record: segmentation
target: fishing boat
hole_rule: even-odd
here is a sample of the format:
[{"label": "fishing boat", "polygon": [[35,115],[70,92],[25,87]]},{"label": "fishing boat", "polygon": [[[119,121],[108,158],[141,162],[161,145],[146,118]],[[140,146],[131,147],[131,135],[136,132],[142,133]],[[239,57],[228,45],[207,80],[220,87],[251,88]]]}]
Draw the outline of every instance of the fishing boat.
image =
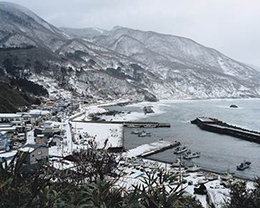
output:
[{"label": "fishing boat", "polygon": [[181,159],[178,159],[174,162],[173,162],[171,166],[174,167],[179,167],[183,165],[181,161],[179,160]]},{"label": "fishing boat", "polygon": [[177,147],[174,152],[174,154],[180,154],[185,152],[188,151],[187,147],[183,146],[185,147]]},{"label": "fishing boat", "polygon": [[187,160],[190,159],[196,158],[200,157],[200,152],[194,152],[196,153],[192,153],[186,154],[182,157]]},{"label": "fishing boat", "polygon": [[188,168],[187,171],[190,172],[195,172],[200,171],[201,168],[199,166],[195,165],[193,166]]},{"label": "fishing boat", "polygon": [[142,132],[140,132],[136,130],[135,130],[130,133],[132,134],[140,134]]},{"label": "fishing boat", "polygon": [[223,181],[228,181],[233,179],[233,174],[229,173],[231,172],[226,172],[225,174],[220,176],[220,179]]},{"label": "fishing boat", "polygon": [[150,113],[154,113],[154,110],[151,108],[154,106],[145,106],[143,109],[144,113],[146,114]]},{"label": "fishing boat", "polygon": [[139,133],[138,136],[138,137],[142,137],[151,136],[151,133],[147,133],[143,131],[144,132]]},{"label": "fishing boat", "polygon": [[247,161],[241,163],[237,166],[237,170],[243,171],[244,170],[250,167],[251,162]]},{"label": "fishing boat", "polygon": [[210,173],[208,173],[205,177],[205,179],[209,181],[213,181],[218,179],[218,175]]}]

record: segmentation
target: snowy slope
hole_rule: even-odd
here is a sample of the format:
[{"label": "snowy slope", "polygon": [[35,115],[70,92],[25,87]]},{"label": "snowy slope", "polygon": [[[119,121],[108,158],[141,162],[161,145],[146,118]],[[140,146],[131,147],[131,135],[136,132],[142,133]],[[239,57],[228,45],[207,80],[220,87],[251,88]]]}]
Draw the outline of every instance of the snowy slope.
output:
[{"label": "snowy slope", "polygon": [[244,64],[237,62],[215,50],[201,45],[193,41],[193,40],[177,36],[160,34],[153,32],[147,32],[120,27],[117,27],[104,35],[97,38],[96,43],[103,46],[110,48],[116,51],[134,58],[142,62],[149,61],[150,65],[153,64],[158,67],[163,66],[169,68],[177,68],[182,65],[187,68],[201,68],[212,71],[213,70],[233,76],[240,76],[240,77],[253,75],[255,71],[250,67]]},{"label": "snowy slope", "polygon": [[[257,96],[259,92],[259,86],[260,74],[253,68],[245,64],[236,61],[228,57],[213,49],[201,45],[190,39],[171,35],[166,35],[153,32],[148,32],[121,27],[117,27],[95,39],[95,43],[125,55],[148,66],[149,70],[158,75],[163,77],[168,83],[172,89],[179,90],[193,97],[222,97]],[[167,99],[168,95],[163,97]]]},{"label": "snowy slope", "polygon": [[78,38],[90,40],[94,39],[94,38],[103,34],[108,31],[98,28],[69,28],[63,27],[59,29],[61,30],[65,33],[71,38]]},{"label": "snowy slope", "polygon": [[[0,30],[4,37],[4,40],[7,41],[15,35],[18,34],[32,40],[24,40],[24,44],[32,45],[31,41],[36,43],[38,45],[46,45],[51,46],[52,41],[55,39],[64,39],[63,33],[57,28],[48,23],[44,20],[39,17],[31,11],[25,7],[12,3],[4,2],[0,2],[0,15],[1,19],[0,24]],[[3,39],[1,44],[4,44]],[[15,44],[14,40],[12,43]]]},{"label": "snowy slope", "polygon": [[[74,94],[83,95],[89,99],[114,99],[121,98],[137,100],[145,100],[168,99],[236,97],[260,97],[260,72],[247,65],[234,60],[213,49],[201,45],[190,39],[169,35],[165,35],[153,32],[148,32],[121,27],[116,27],[110,31],[94,28],[79,29],[63,28],[59,29],[44,20],[26,8],[16,4],[4,2],[0,2],[0,71],[8,76],[22,76],[43,84],[53,95],[52,83],[55,83],[55,88],[71,91],[65,95]],[[43,83],[42,80],[50,80]]]},{"label": "snowy slope", "polygon": [[[137,83],[135,79],[136,74],[130,64],[139,64],[137,62],[128,57],[92,43],[83,39],[71,37],[45,21],[29,10],[19,5],[5,2],[0,2],[0,69],[2,68],[4,72],[8,76],[19,76],[26,77],[45,86],[52,96],[57,91],[57,96],[63,95],[67,98],[73,94],[84,95],[89,99],[106,99],[129,98],[135,100],[141,100],[154,97],[151,93],[146,90],[142,84],[142,80]],[[89,32],[99,34],[106,32],[99,29],[90,29]],[[61,92],[63,87],[66,92]],[[148,71],[146,77],[150,76]]]}]

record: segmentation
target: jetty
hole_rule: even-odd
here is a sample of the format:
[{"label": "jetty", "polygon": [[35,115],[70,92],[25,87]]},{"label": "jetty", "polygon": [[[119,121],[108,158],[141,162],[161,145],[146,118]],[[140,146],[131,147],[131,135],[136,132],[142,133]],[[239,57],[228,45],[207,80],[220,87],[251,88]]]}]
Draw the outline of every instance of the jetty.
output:
[{"label": "jetty", "polygon": [[177,141],[172,142],[166,141],[161,140],[163,141],[154,142],[149,144],[145,144],[137,147],[126,152],[125,155],[127,157],[143,157],[150,156],[150,155],[158,153],[166,150],[169,149],[173,148],[181,144]]},{"label": "jetty", "polygon": [[228,124],[224,122],[214,118],[202,117],[200,117],[190,122],[193,124],[196,124],[197,126],[203,130],[204,130],[216,133],[223,134],[239,138],[245,140],[253,142],[260,143],[260,132],[258,132],[246,129]]},{"label": "jetty", "polygon": [[124,121],[78,121],[74,120],[73,122],[88,123],[95,123],[112,124],[121,124],[125,126],[123,127],[134,128],[170,128],[172,124],[168,123],[150,122],[142,122]]}]

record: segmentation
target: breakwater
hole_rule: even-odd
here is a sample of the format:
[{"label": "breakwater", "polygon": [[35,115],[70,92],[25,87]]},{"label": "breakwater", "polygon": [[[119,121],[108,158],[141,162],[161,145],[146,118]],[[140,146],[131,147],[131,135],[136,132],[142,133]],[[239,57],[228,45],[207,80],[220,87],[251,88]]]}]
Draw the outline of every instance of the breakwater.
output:
[{"label": "breakwater", "polygon": [[204,130],[216,133],[223,134],[239,138],[245,140],[258,143],[260,144],[260,132],[258,132],[246,129],[232,125],[228,124],[224,122],[214,118],[203,117],[199,117],[194,120],[190,122],[193,124],[196,124],[197,126],[203,130]]}]

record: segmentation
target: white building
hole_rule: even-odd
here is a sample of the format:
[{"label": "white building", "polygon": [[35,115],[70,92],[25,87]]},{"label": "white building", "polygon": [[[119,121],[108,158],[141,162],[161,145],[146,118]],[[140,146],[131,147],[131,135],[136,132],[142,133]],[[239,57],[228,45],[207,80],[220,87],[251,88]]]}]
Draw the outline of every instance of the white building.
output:
[{"label": "white building", "polygon": [[7,113],[1,113],[0,116],[0,122],[3,123],[8,123],[12,121],[22,121],[22,116],[21,114]]},{"label": "white building", "polygon": [[26,155],[25,163],[31,165],[37,164],[39,162],[43,160],[48,160],[49,154],[48,147],[46,145],[42,144],[28,144],[18,150],[21,154],[26,153],[28,153],[27,157]]}]

